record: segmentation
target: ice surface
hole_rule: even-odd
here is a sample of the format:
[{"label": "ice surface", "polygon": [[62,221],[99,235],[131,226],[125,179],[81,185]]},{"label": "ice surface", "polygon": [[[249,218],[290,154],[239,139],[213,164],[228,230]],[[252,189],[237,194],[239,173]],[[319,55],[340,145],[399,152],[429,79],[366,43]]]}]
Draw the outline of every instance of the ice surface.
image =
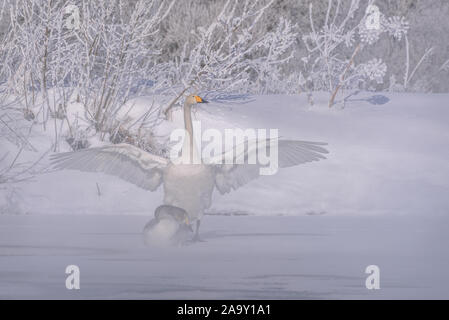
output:
[{"label": "ice surface", "polygon": [[[141,230],[146,221],[144,216],[68,215],[1,215],[0,220],[0,299],[18,298],[105,299],[133,298],[140,299],[313,299],[449,298],[449,262],[446,245],[449,239],[447,231],[448,219],[415,217],[357,217],[303,216],[299,217],[275,216],[205,216],[202,236],[205,242],[179,247],[149,248],[144,246]],[[81,290],[66,290],[65,285],[65,267],[73,264],[80,267]],[[366,290],[365,285],[365,267],[375,264],[380,268],[380,290]]]}]

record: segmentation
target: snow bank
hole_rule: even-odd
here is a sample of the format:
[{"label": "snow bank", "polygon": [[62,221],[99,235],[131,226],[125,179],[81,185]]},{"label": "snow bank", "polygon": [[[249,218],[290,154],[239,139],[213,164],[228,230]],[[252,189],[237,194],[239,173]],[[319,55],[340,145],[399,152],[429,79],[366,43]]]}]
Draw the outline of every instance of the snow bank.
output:
[{"label": "snow bank", "polygon": [[[316,94],[314,107],[310,107],[305,96],[289,95],[255,96],[248,103],[227,105],[212,102],[198,110],[194,117],[202,121],[203,130],[209,128],[278,128],[282,138],[327,142],[330,153],[327,160],[281,170],[274,176],[262,177],[225,196],[215,193],[210,214],[238,213],[260,215],[320,215],[433,214],[447,214],[449,207],[449,150],[448,146],[449,140],[449,95],[394,94],[365,93],[349,98],[345,108],[327,109],[327,94]],[[102,174],[82,173],[74,171],[63,171],[37,176],[32,180],[14,186],[19,190],[22,199],[21,212],[33,214],[141,214],[151,216],[155,208],[162,203],[162,191],[147,192],[117,178]],[[42,152],[51,145],[51,140],[45,133],[37,131],[31,140]],[[158,133],[166,134],[173,128],[182,126],[182,114],[178,109],[174,115],[174,122],[162,124]],[[132,110],[138,114],[151,104],[153,99],[140,99]],[[0,190],[3,195],[3,203],[7,191]],[[2,142],[2,151],[8,147]],[[30,152],[26,156],[37,156]]]}]

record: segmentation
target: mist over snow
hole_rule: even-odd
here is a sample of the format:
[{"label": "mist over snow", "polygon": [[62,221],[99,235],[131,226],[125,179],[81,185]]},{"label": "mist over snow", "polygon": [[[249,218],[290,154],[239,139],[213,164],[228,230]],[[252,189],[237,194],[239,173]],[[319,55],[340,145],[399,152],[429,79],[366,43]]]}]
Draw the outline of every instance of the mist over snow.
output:
[{"label": "mist over snow", "polygon": [[[326,105],[326,94],[318,94],[314,108],[307,105],[306,97],[291,95],[253,96],[249,103],[228,106],[217,103],[211,103],[196,112],[196,118],[201,121],[202,129],[215,128],[221,130],[228,128],[278,128],[281,138],[327,142],[329,153],[325,161],[279,170],[275,176],[264,176],[235,191],[223,196],[215,192],[210,214],[229,213],[241,213],[253,215],[305,215],[309,214],[348,215],[445,215],[449,206],[446,195],[449,187],[449,171],[447,142],[449,137],[447,122],[449,111],[447,107],[448,95],[408,94],[384,94],[362,93],[351,98],[344,109],[329,110]],[[137,214],[151,217],[156,207],[162,203],[162,190],[153,193],[139,188],[118,178],[99,173],[88,173],[66,170],[41,174],[28,181],[16,184],[5,192],[4,202],[8,197],[8,191],[14,199],[13,189],[19,189],[21,213],[40,214]],[[47,150],[52,145],[51,136],[37,129],[36,136],[29,141],[38,150]],[[174,120],[160,125],[159,129],[161,134],[183,125],[182,113],[179,109],[173,116]],[[137,116],[152,100],[140,98],[133,110]],[[39,156],[34,152],[25,152],[31,160]],[[378,106],[375,99],[389,101]],[[10,143],[2,146],[13,148]],[[69,150],[66,145],[61,151]]]}]

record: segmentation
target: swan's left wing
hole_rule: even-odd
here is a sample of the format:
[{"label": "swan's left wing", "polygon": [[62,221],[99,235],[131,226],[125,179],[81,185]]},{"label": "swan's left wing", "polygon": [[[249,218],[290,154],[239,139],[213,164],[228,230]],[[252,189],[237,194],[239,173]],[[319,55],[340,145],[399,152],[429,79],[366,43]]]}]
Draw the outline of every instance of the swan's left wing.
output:
[{"label": "swan's left wing", "polygon": [[[240,148],[236,147],[211,161],[214,165],[215,169],[215,184],[220,193],[224,194],[236,189],[254,179],[258,178],[260,174],[260,170],[263,166],[259,164],[248,164],[248,158],[255,155],[257,160],[260,152],[265,152],[270,150],[269,139],[264,143],[246,142],[244,148]],[[326,158],[323,154],[329,153],[323,146],[328,144],[319,142],[300,141],[290,140],[278,140],[278,168],[285,168],[309,162],[321,160]],[[226,155],[232,152],[234,164],[220,164],[225,162]],[[235,164],[238,156],[243,157],[245,162],[244,164]],[[238,154],[238,150],[243,150],[243,154]]]},{"label": "swan's left wing", "polygon": [[162,170],[169,162],[167,159],[154,155],[134,146],[127,144],[118,144],[107,146],[85,149],[74,152],[68,152],[51,155],[51,158],[54,169],[71,169],[89,172],[101,172],[115,176],[132,183],[144,189],[155,191],[162,181]]}]

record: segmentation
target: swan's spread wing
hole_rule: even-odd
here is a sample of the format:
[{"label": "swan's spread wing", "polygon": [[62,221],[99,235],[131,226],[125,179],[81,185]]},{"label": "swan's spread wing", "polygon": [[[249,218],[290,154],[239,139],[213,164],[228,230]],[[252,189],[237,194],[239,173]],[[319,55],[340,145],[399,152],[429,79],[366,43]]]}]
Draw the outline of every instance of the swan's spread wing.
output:
[{"label": "swan's spread wing", "polygon": [[284,168],[293,166],[314,161],[318,161],[327,158],[322,154],[327,154],[328,152],[323,146],[327,145],[327,143],[317,142],[302,141],[288,140],[280,140],[278,145],[279,155],[279,167]]},{"label": "swan's spread wing", "polygon": [[168,164],[168,160],[158,156],[149,153],[131,145],[125,144],[114,145],[80,150],[80,151],[55,154],[51,158],[54,169],[71,169],[89,172],[101,172],[119,177],[144,189],[155,191],[162,181],[162,168]]},{"label": "swan's spread wing", "polygon": [[[253,152],[256,156],[261,152],[266,152],[260,148],[270,149],[268,139],[266,144],[257,144],[253,143],[245,146],[244,153],[245,164],[215,164],[216,171],[215,178],[215,184],[220,193],[224,194],[236,189],[254,179],[260,176],[259,170],[262,166],[258,164],[248,164],[247,160]],[[323,147],[327,143],[287,140],[278,140],[278,168],[284,168],[289,167],[326,158],[322,155],[329,152]],[[226,155],[229,151],[221,156],[220,161],[224,161]],[[234,147],[233,152],[235,161],[236,155],[237,147]],[[218,158],[215,158],[213,162],[218,163]]]}]

